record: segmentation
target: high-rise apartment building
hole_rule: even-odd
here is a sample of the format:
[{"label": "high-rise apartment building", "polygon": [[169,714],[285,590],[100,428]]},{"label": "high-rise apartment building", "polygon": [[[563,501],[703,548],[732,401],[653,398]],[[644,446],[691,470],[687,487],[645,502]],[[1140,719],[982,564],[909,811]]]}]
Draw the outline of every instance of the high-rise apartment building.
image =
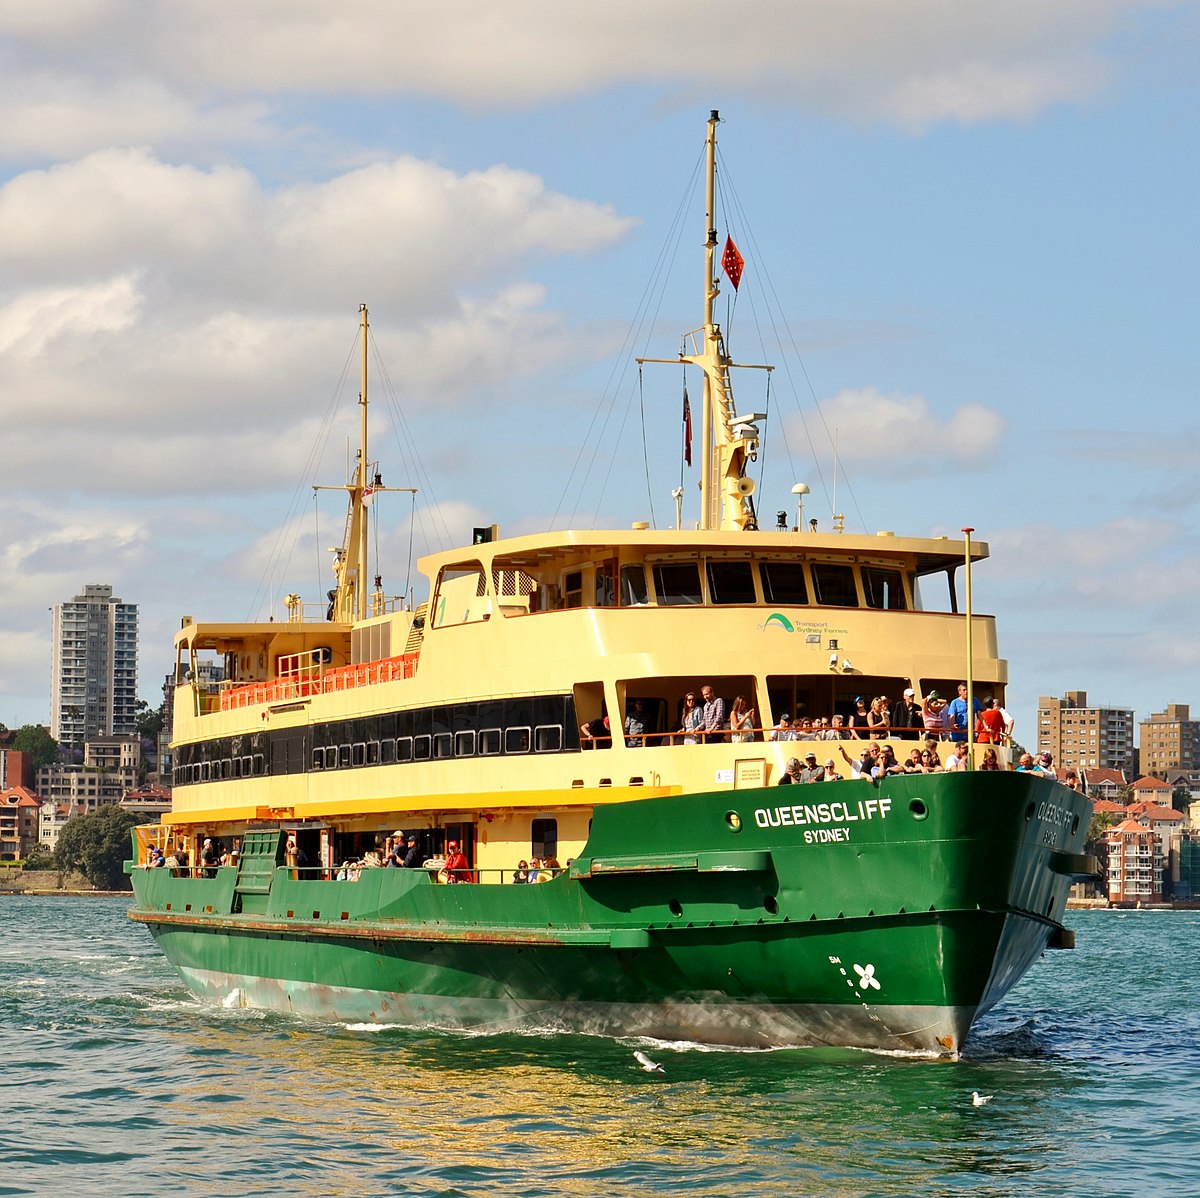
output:
[{"label": "high-rise apartment building", "polygon": [[1182,772],[1190,772],[1200,768],[1200,721],[1191,719],[1189,704],[1168,704],[1164,712],[1152,714],[1140,724],[1141,767],[1142,773],[1166,779]]},{"label": "high-rise apartment building", "polygon": [[93,737],[129,735],[135,731],[137,714],[138,608],[115,597],[109,585],[89,585],[72,600],[53,606],[51,705],[51,735],[61,743],[80,747]]},{"label": "high-rise apartment building", "polygon": [[1134,713],[1132,709],[1089,706],[1086,691],[1067,691],[1062,698],[1043,696],[1038,700],[1037,752],[1052,752],[1057,766],[1064,768],[1098,768],[1129,770],[1134,768]]}]

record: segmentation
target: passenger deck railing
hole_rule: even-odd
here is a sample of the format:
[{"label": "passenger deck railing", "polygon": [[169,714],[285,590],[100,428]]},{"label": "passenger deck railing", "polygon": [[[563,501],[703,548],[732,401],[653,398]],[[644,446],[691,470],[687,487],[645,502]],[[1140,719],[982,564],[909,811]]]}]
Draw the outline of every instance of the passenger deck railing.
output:
[{"label": "passenger deck railing", "polygon": [[367,663],[301,671],[266,682],[223,685],[220,694],[220,709],[224,711],[348,690],[359,687],[409,679],[415,676],[419,654],[414,652]]},{"label": "passenger deck railing", "polygon": [[[466,883],[495,885],[506,884],[530,884],[528,880],[518,880],[519,867],[482,869],[474,868],[447,871],[439,861],[432,860],[413,872],[425,871],[436,884]],[[367,865],[359,860],[342,866],[319,866],[311,867],[277,866],[274,872],[285,872],[295,881],[358,881],[363,875],[378,871],[388,872],[387,866]],[[136,868],[150,870],[159,868],[177,878],[214,879],[220,869],[238,869],[236,864],[221,866],[152,867],[140,861]],[[567,871],[561,866],[556,869],[525,870],[537,873],[536,882],[549,881]]]}]

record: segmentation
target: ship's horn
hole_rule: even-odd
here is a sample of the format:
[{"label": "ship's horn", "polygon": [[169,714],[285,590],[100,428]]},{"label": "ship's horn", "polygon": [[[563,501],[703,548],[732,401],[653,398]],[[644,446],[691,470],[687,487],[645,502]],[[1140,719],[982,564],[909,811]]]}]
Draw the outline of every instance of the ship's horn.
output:
[{"label": "ship's horn", "polygon": [[750,496],[755,492],[756,486],[754,480],[748,477],[743,477],[737,481],[737,491],[743,496]]}]

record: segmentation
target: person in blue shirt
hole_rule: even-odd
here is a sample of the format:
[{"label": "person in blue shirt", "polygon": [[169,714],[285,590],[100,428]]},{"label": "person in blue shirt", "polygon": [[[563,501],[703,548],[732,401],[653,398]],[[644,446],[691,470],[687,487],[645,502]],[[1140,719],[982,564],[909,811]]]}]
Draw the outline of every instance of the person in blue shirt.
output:
[{"label": "person in blue shirt", "polygon": [[[949,703],[946,710],[949,729],[949,737],[950,741],[963,742],[967,740],[968,717],[967,684],[964,682],[959,684],[957,697]],[[982,704],[977,697],[973,701],[974,714],[971,727],[982,711]]]}]

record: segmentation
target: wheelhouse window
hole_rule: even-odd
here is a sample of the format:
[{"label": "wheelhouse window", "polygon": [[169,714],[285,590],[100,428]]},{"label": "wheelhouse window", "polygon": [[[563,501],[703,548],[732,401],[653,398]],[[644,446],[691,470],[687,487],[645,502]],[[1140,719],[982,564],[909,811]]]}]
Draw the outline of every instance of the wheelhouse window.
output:
[{"label": "wheelhouse window", "polygon": [[756,600],[752,564],[748,561],[709,561],[706,565],[710,602],[714,604],[754,604]]},{"label": "wheelhouse window", "polygon": [[477,562],[458,566],[445,567],[440,573],[432,606],[432,626],[436,628],[486,620],[490,614],[490,602],[487,592],[487,579],[482,567]]},{"label": "wheelhouse window", "polygon": [[815,602],[823,606],[854,607],[859,606],[853,566],[824,562],[818,562],[811,565],[811,569]]},{"label": "wheelhouse window", "polygon": [[862,572],[864,598],[868,607],[891,610],[906,610],[906,603],[903,578],[899,570],[876,567],[864,566]]},{"label": "wheelhouse window", "polygon": [[620,570],[620,602],[622,606],[642,606],[648,604],[648,592],[644,564],[639,563],[623,565]]},{"label": "wheelhouse window", "polygon": [[652,566],[657,603],[664,606],[685,605],[699,605],[702,601],[698,564],[694,562],[660,562]]},{"label": "wheelhouse window", "polygon": [[778,605],[807,605],[809,601],[807,585],[803,565],[797,561],[763,561],[760,565],[760,571],[764,601],[769,604]]}]

